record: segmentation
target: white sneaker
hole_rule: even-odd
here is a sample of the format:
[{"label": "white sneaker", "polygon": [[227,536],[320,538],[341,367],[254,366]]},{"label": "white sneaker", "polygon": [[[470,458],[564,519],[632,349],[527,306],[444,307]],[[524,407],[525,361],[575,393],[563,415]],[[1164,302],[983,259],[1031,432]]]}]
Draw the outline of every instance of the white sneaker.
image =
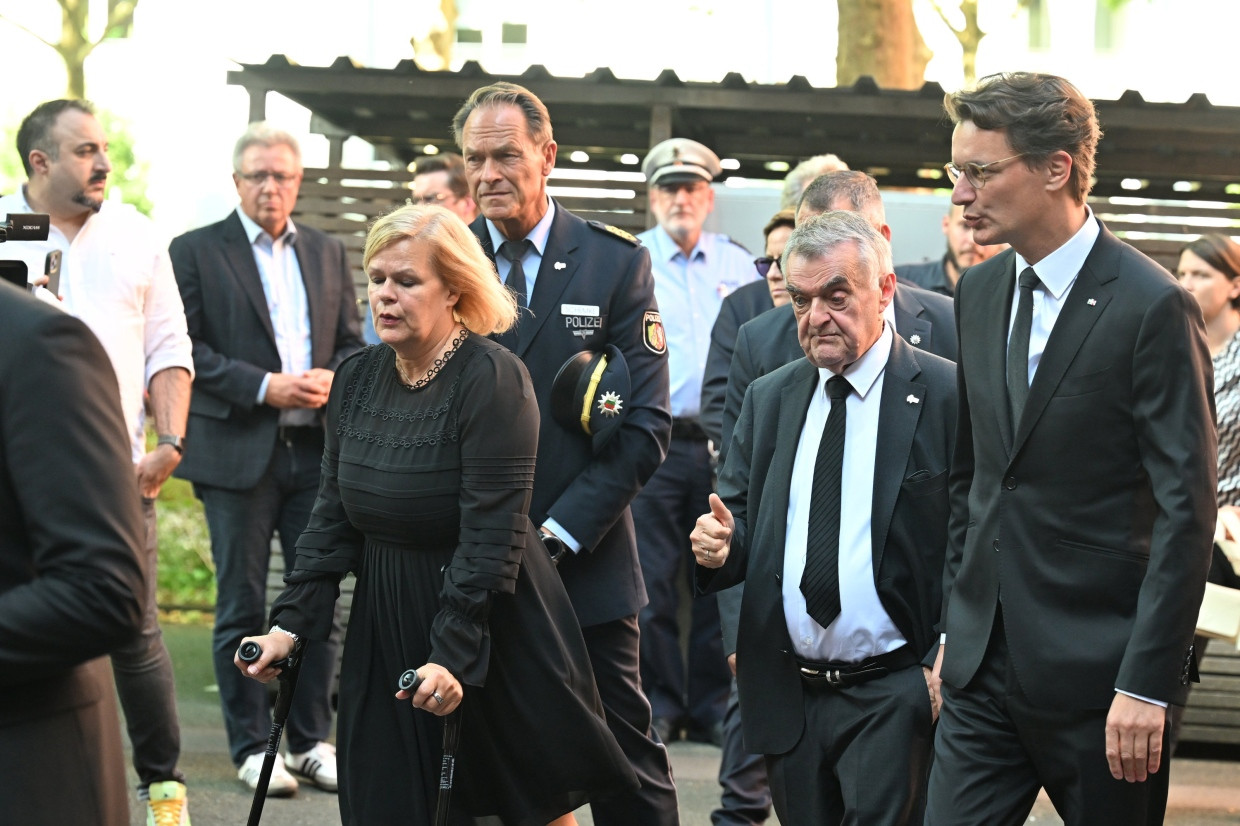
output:
[{"label": "white sneaker", "polygon": [[[293,795],[298,789],[298,781],[287,771],[283,758],[277,753],[273,766],[267,791],[267,797],[285,797]],[[259,779],[265,756],[265,753],[255,753],[246,758],[238,771],[238,777],[252,790],[257,789]]]},{"label": "white sneaker", "polygon": [[297,754],[289,753],[289,768],[298,775],[313,783],[321,789],[328,791],[338,791],[336,747],[334,745],[320,741],[309,751]]}]

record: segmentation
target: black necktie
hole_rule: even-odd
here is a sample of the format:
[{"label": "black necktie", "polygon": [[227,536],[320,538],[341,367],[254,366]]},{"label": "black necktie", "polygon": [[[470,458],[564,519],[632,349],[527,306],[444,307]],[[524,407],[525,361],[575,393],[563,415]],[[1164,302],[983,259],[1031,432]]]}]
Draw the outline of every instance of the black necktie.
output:
[{"label": "black necktie", "polygon": [[1008,345],[1007,360],[1007,383],[1010,407],[1012,429],[1014,434],[1020,420],[1029,392],[1028,369],[1029,349],[1032,320],[1033,291],[1039,282],[1038,277],[1032,267],[1027,267],[1019,276],[1019,302]]},{"label": "black necktie", "polygon": [[528,297],[526,280],[522,265],[522,260],[527,251],[534,246],[530,240],[526,239],[518,242],[506,241],[501,244],[499,253],[512,263],[507,279],[507,285],[515,293],[517,302],[520,309],[528,309]]},{"label": "black necktie", "polygon": [[841,504],[841,487],[846,425],[846,399],[853,389],[843,376],[834,376],[827,381],[826,390],[832,404],[819,446],[814,469],[807,537],[806,561],[800,588],[806,599],[807,612],[821,627],[827,627],[840,613],[838,562]]}]

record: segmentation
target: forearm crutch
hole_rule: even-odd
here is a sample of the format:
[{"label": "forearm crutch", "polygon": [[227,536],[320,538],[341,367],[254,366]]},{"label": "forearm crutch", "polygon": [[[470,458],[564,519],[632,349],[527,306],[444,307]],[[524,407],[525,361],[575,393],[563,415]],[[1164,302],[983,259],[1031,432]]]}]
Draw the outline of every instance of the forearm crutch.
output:
[{"label": "forearm crutch", "polygon": [[[435,826],[447,826],[452,792],[457,747],[460,733],[459,708],[445,717],[444,722],[439,788],[434,821]],[[402,674],[398,680],[398,689],[414,693],[422,682],[422,678],[415,669],[409,669]]]},{"label": "forearm crutch", "polygon": [[[293,651],[287,658],[273,662],[269,666],[282,669],[278,679],[279,686],[273,710],[273,721],[248,820],[246,826],[258,826],[260,821],[274,765],[278,752],[283,730],[288,716],[301,664],[304,657],[305,640],[299,640],[295,645]],[[243,662],[250,663],[255,662],[262,656],[262,648],[256,643],[251,641],[242,644],[238,650],[238,658]]]}]

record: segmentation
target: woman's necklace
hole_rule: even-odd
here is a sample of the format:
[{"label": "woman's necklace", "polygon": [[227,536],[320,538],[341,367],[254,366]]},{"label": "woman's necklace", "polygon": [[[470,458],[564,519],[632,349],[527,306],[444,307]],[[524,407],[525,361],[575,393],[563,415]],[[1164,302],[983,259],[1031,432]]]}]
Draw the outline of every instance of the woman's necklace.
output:
[{"label": "woman's necklace", "polygon": [[463,327],[459,333],[451,342],[445,351],[433,364],[420,379],[414,381],[410,379],[402,365],[399,357],[394,358],[394,362],[400,383],[409,390],[418,390],[427,385],[452,357],[469,335],[469,330]]}]

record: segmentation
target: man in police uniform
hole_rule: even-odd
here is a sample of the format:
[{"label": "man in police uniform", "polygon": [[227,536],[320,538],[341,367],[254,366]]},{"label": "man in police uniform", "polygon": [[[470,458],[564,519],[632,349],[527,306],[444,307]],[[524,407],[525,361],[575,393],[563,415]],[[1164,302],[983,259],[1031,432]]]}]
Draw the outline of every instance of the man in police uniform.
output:
[{"label": "man in police uniform", "polygon": [[[542,418],[530,515],[555,558],[583,631],[609,725],[641,781],[641,788],[592,802],[593,821],[600,826],[671,826],[678,823],[677,802],[666,749],[651,737],[649,704],[642,692],[638,663],[638,612],[645,603],[629,503],[662,461],[670,433],[666,343],[657,307],[648,254],[631,235],[602,224],[580,220],[547,196],[545,183],[557,156],[549,115],[542,101],[521,86],[501,82],[476,90],[453,118],[454,135],[463,152],[471,193],[483,214],[470,226],[505,282],[517,295],[522,314],[515,329],[497,338],[523,359],[529,371]],[[602,351],[612,344],[623,354],[631,379],[629,398],[598,398],[596,408],[625,412],[615,434],[595,452],[592,439],[580,427],[568,428],[552,418],[551,394],[555,375],[567,359],[584,350]]]},{"label": "man in police uniform", "polygon": [[688,573],[692,568],[688,536],[711,491],[711,460],[708,440],[699,419],[702,379],[710,343],[710,333],[724,298],[735,289],[758,278],[749,252],[725,236],[702,231],[715,200],[711,182],[722,170],[716,153],[694,140],[673,138],[657,144],[642,162],[649,188],[649,205],[658,225],[638,236],[651,253],[657,301],[662,309],[668,343],[672,433],[667,459],[633,502],[639,553],[649,602],[640,615],[642,684],[651,702],[655,729],[665,741],[678,740],[683,727],[691,740],[719,743],[730,681],[722,651],[717,607],[713,596],[692,601],[687,664],[680,645],[678,574],[683,563]]}]

